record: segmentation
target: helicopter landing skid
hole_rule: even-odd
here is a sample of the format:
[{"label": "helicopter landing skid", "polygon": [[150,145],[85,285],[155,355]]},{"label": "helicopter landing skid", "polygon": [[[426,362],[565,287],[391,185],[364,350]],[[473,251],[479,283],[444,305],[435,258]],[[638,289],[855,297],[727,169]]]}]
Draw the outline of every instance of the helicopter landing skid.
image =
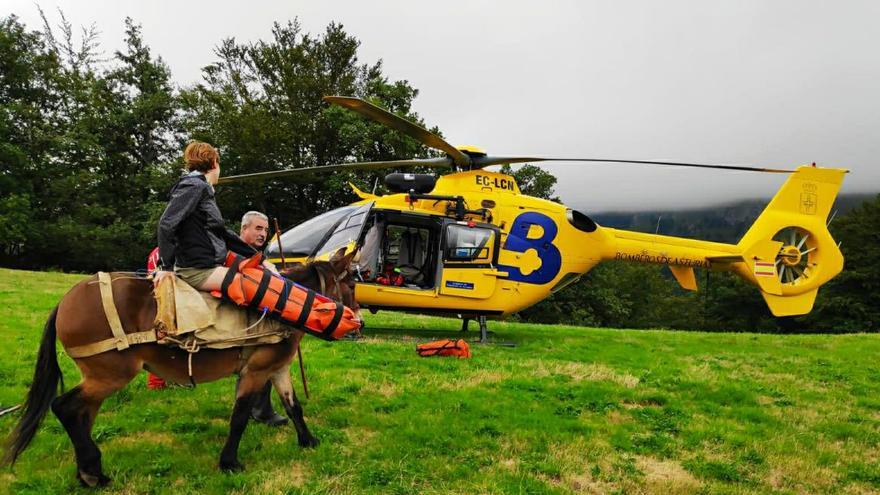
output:
[{"label": "helicopter landing skid", "polygon": [[[488,333],[487,316],[477,316],[477,320],[479,324],[480,333],[480,337],[479,341],[472,341],[475,343],[497,345],[507,347],[515,347],[517,344],[510,342],[489,342],[488,337]],[[469,323],[471,318],[462,318],[462,324],[461,331],[465,332],[469,331]]]}]

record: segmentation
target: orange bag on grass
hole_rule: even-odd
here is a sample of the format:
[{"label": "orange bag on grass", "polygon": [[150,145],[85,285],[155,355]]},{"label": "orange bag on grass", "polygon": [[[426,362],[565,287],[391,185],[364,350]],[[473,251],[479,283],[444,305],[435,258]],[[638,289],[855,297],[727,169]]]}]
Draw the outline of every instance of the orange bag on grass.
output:
[{"label": "orange bag on grass", "polygon": [[468,343],[462,339],[455,340],[449,339],[442,340],[421,344],[416,347],[418,354],[423,357],[438,356],[455,356],[461,358],[470,358],[471,356]]}]

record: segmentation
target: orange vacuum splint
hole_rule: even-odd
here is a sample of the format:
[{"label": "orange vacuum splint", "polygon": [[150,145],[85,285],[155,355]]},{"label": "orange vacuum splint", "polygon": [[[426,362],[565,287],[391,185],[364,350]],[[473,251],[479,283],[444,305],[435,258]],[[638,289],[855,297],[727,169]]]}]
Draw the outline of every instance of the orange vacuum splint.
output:
[{"label": "orange vacuum splint", "polygon": [[267,270],[261,265],[263,257],[260,253],[248,259],[230,252],[225,263],[229,270],[221,285],[220,295],[235,304],[266,312],[272,316],[325,340],[338,340],[349,332],[359,329],[360,325],[351,309],[324,296]]},{"label": "orange vacuum splint", "polygon": [[422,357],[439,356],[455,356],[461,358],[470,358],[471,356],[468,343],[461,339],[455,340],[447,339],[417,345],[416,349],[418,354]]}]

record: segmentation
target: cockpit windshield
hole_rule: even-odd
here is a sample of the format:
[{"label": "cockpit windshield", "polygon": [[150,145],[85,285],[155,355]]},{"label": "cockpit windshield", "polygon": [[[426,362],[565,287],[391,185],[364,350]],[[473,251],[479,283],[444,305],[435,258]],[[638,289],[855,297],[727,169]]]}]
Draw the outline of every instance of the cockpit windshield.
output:
[{"label": "cockpit windshield", "polygon": [[[296,257],[308,256],[312,254],[321,242],[328,235],[328,231],[334,228],[340,220],[353,212],[358,206],[345,206],[322,214],[303,223],[289,230],[281,235],[281,243],[285,256]],[[280,253],[277,242],[271,242],[265,253],[270,257],[279,257]]]}]

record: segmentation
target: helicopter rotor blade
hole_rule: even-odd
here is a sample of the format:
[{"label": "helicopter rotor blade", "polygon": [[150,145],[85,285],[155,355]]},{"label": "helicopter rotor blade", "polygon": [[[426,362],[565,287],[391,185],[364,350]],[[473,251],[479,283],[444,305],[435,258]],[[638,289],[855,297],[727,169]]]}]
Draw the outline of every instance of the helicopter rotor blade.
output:
[{"label": "helicopter rotor blade", "polygon": [[535,157],[501,157],[483,156],[473,158],[473,168],[483,168],[491,165],[521,163],[542,162],[579,162],[612,163],[642,164],[668,166],[716,169],[773,173],[793,173],[795,170],[748,166],[742,165],[707,164],[646,160],[605,159],[601,158],[557,158]]},{"label": "helicopter rotor blade", "polygon": [[431,132],[412,122],[359,98],[340,96],[324,96],[323,100],[329,103],[339,105],[407,135],[415,139],[426,146],[445,152],[451,157],[457,166],[464,167],[471,165],[471,158],[466,154],[456,148],[436,134]]},{"label": "helicopter rotor blade", "polygon": [[271,171],[222,177],[218,180],[218,184],[225,184],[250,180],[271,179],[282,177],[309,177],[314,175],[347,170],[370,171],[392,168],[424,167],[429,168],[451,168],[453,164],[452,158],[440,157],[439,158],[362,162],[338,164]]}]

